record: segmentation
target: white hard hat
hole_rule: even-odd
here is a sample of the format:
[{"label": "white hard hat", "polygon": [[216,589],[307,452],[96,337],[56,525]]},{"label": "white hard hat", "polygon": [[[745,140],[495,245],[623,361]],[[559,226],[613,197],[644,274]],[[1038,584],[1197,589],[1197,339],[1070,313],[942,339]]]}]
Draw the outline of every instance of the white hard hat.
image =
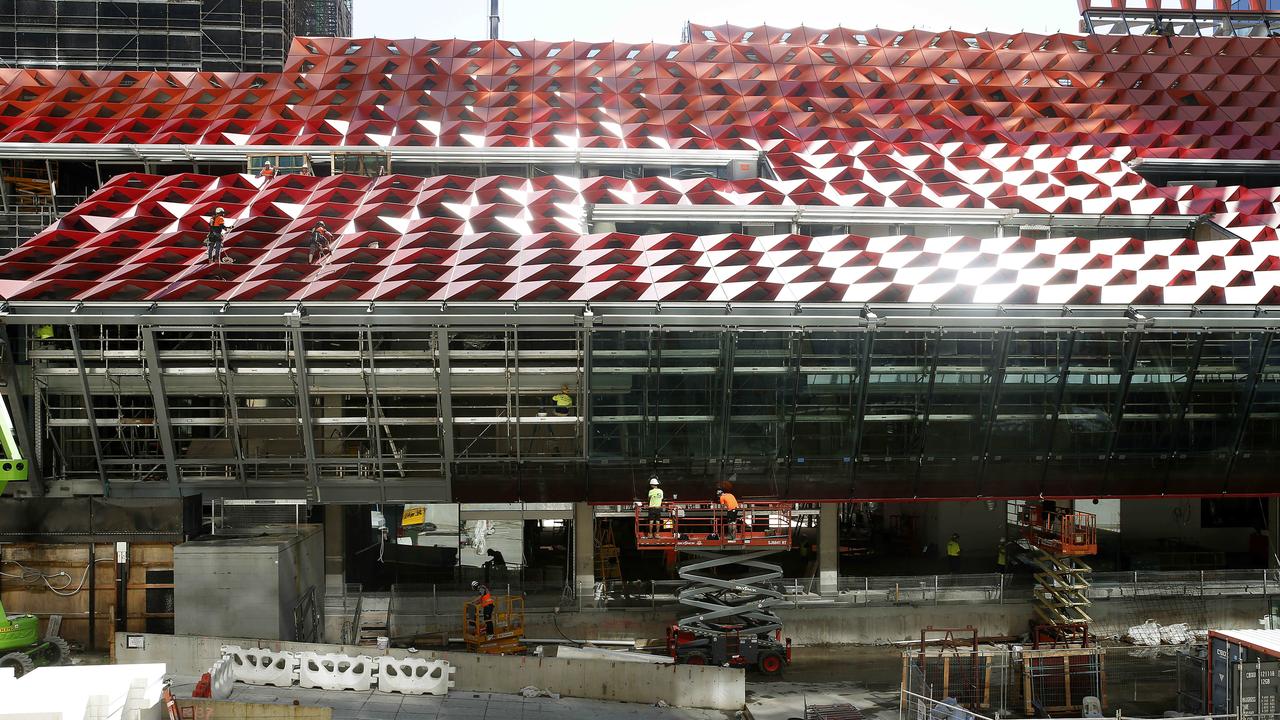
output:
[{"label": "white hard hat", "polygon": [[224,214],[225,210],[221,207],[217,207],[214,212],[216,213],[214,214]]},{"label": "white hard hat", "polygon": [[472,581],[470,586],[474,589],[478,588],[480,584],[479,583],[478,581]]},{"label": "white hard hat", "polygon": [[649,484],[652,486],[657,486],[659,483],[659,479],[655,476],[649,480]]}]

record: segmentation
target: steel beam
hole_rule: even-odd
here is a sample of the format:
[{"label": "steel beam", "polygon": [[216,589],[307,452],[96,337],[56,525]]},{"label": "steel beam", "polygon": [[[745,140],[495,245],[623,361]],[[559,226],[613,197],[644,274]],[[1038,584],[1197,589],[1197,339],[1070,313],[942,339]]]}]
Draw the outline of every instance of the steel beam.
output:
[{"label": "steel beam", "polygon": [[1049,467],[1052,462],[1056,433],[1056,427],[1059,421],[1063,401],[1064,401],[1076,342],[1080,332],[1072,331],[1068,336],[1066,349],[1064,354],[1049,423],[1044,461],[1042,467],[1039,490],[1039,494],[1042,498]]},{"label": "steel beam", "polygon": [[153,327],[140,327],[143,353],[147,371],[145,378],[150,390],[155,412],[156,432],[160,443],[165,465],[167,481],[174,496],[180,496],[180,479],[175,461],[176,455],[172,434],[172,428],[167,403],[167,396],[162,366],[159,360]]},{"label": "steel beam", "polygon": [[1269,332],[1264,335],[1261,347],[1257,366],[1252,371],[1237,415],[1239,419],[1235,429],[1232,447],[1223,481],[1223,492],[1228,489],[1237,459],[1240,455],[1248,425],[1248,421],[1253,409],[1257,388],[1266,369],[1266,364],[1270,348],[1275,336],[1275,332]]},{"label": "steel beam", "polygon": [[307,501],[312,502],[321,502],[320,491],[320,472],[317,466],[317,461],[311,403],[308,385],[309,377],[307,366],[304,336],[295,316],[286,330],[293,346],[292,363],[302,436],[308,482]]},{"label": "steel beam", "polygon": [[84,356],[77,326],[68,326],[72,347],[82,391],[82,397],[95,456],[98,474],[104,493],[109,495],[110,490],[103,460],[104,456],[101,444],[98,426],[96,420],[93,398],[90,389]]},{"label": "steel beam", "polygon": [[1006,375],[1008,351],[1013,335],[1012,331],[1001,332],[1000,337],[992,363],[991,379],[992,385],[990,399],[985,410],[986,416],[986,423],[983,433],[978,480],[979,497],[983,496],[983,483],[985,479],[989,461],[991,444],[994,432],[1000,397]]}]

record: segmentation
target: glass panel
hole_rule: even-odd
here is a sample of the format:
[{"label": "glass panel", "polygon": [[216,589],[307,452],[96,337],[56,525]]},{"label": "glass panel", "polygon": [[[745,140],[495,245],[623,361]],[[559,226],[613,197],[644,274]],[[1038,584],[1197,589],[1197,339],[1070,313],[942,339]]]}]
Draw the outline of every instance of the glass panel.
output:
[{"label": "glass panel", "polygon": [[1137,352],[1116,440],[1115,453],[1108,466],[1107,484],[1109,488],[1122,487],[1126,493],[1155,494],[1163,492],[1169,449],[1174,441],[1173,432],[1186,392],[1188,375],[1198,341],[1196,334],[1152,331],[1143,334]]},{"label": "glass panel", "polygon": [[719,392],[723,385],[723,359],[721,349],[721,332],[704,332],[669,331],[656,334],[658,371],[655,385],[656,392],[650,394],[650,413],[656,420],[655,456],[659,458],[708,458],[719,454],[721,432]]},{"label": "glass panel", "polygon": [[[1239,455],[1236,459],[1228,483],[1231,490],[1239,492],[1253,487],[1258,491],[1275,492],[1275,463],[1280,454],[1276,449],[1280,440],[1280,343],[1273,340],[1261,365],[1262,373],[1258,380],[1252,406],[1245,424]],[[1254,352],[1260,354],[1262,342],[1259,335],[1253,340]]]},{"label": "glass panel", "polygon": [[1252,367],[1256,365],[1262,342],[1261,334],[1239,333],[1207,333],[1185,416],[1174,428],[1173,454],[1170,461],[1166,491],[1171,493],[1188,492],[1207,492],[1221,486],[1234,444],[1239,417],[1239,411]]},{"label": "glass panel", "polygon": [[855,480],[854,493],[862,497],[903,497],[905,488],[913,488],[919,453],[923,442],[923,416],[936,339],[930,334],[888,330],[875,332],[872,342],[872,355],[863,428]]},{"label": "glass panel", "polygon": [[1048,447],[1053,407],[1056,401],[1062,367],[1071,344],[1071,333],[1028,331],[1019,331],[1012,337],[1007,351],[1006,368],[996,412],[996,421],[992,431],[988,461],[982,487],[983,494],[990,496],[1009,496],[1025,493],[1034,494],[1039,492],[1045,454]]},{"label": "glass panel", "polygon": [[1077,336],[1059,417],[1052,440],[1053,455],[1049,461],[1043,489],[1046,495],[1105,494],[1102,481],[1105,471],[1105,461],[1114,428],[1112,418],[1119,396],[1126,344],[1130,337],[1128,333],[1082,332]]},{"label": "glass panel", "polygon": [[993,382],[994,367],[1002,340],[1000,336],[987,332],[949,332],[938,338],[938,361],[923,448],[924,457],[915,494],[921,497],[971,497],[977,494],[978,475]]},{"label": "glass panel", "polygon": [[602,332],[592,333],[591,398],[590,409],[592,414],[590,446],[591,460],[647,457],[651,452],[646,436],[647,421],[645,414],[651,387],[656,380],[650,352],[651,333],[647,331],[628,331]]}]

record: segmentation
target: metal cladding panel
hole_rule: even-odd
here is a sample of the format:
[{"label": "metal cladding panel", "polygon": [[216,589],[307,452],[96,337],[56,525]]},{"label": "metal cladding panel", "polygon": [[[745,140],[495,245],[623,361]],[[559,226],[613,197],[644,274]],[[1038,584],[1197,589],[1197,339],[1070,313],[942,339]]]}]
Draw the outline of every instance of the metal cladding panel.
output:
[{"label": "metal cladding panel", "polygon": [[308,590],[313,588],[323,597],[323,535],[318,526],[263,528],[262,534],[251,536],[206,538],[181,544],[174,548],[175,633],[294,641],[294,610]]}]

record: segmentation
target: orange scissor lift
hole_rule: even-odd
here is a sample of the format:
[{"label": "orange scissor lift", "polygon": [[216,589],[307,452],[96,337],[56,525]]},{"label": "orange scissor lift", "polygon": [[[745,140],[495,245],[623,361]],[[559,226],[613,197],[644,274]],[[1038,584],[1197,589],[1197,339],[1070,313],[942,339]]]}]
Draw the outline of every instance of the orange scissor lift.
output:
[{"label": "orange scissor lift", "polygon": [[762,559],[791,548],[793,504],[768,502],[740,503],[736,522],[718,504],[690,502],[667,502],[662,505],[660,518],[650,518],[647,506],[635,507],[637,547],[641,550],[676,550],[690,558],[678,568],[678,576],[689,584],[679,591],[678,602],[696,611],[667,629],[667,651],[679,663],[754,667],[767,674],[778,674],[791,659],[790,639],[781,637],[781,620],[771,609],[785,601],[783,594],[770,584],[783,576],[781,567]]},{"label": "orange scissor lift", "polygon": [[1088,610],[1091,604],[1088,593],[1092,568],[1081,558],[1097,554],[1096,516],[1090,513],[1058,508],[1054,504],[1040,501],[1009,501],[1007,523],[1015,529],[1023,546],[1030,551],[1028,560],[1034,568],[1036,611],[1040,623],[1035,633],[1037,640],[1056,642],[1089,641],[1088,626],[1091,620]]}]

